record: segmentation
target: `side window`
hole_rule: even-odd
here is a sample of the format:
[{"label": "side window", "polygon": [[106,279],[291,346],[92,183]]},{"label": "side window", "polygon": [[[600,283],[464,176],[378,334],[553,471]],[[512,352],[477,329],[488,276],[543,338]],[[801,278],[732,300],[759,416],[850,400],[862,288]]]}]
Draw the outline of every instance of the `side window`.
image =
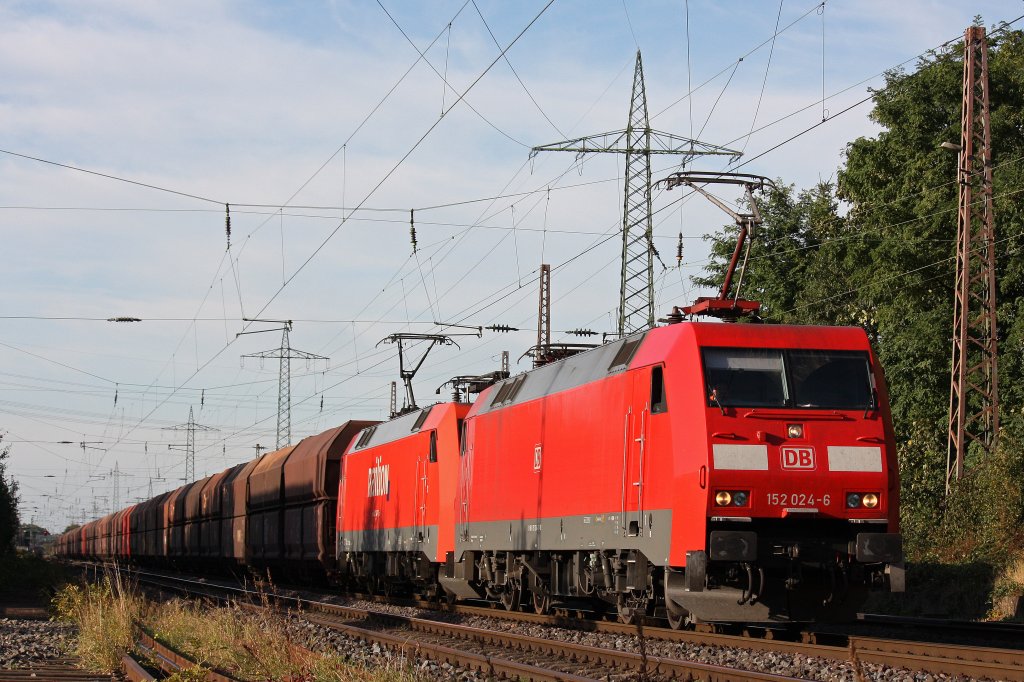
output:
[{"label": "side window", "polygon": [[662,413],[667,411],[667,405],[664,378],[664,368],[661,366],[657,366],[652,369],[651,376],[651,411],[653,414]]},{"label": "side window", "polygon": [[436,430],[431,430],[429,437],[429,461],[433,463],[437,461],[437,434]]},{"label": "side window", "polygon": [[466,427],[464,418],[457,421],[457,428],[459,440],[459,451],[460,457],[464,456],[466,452]]}]

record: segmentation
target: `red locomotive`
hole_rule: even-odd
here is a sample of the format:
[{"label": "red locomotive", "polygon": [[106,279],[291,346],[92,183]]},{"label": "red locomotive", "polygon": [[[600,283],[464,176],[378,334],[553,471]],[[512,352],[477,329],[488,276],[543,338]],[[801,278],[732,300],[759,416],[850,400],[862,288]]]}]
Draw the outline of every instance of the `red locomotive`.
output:
[{"label": "red locomotive", "polygon": [[349,445],[344,457],[344,470],[339,493],[337,546],[341,571],[366,586],[388,592],[395,586],[415,585],[422,593],[437,594],[438,567],[454,549],[454,508],[460,456],[460,432],[469,404],[443,403],[411,412],[387,422],[367,428]]},{"label": "red locomotive", "polygon": [[753,621],[823,618],[857,606],[867,586],[902,587],[897,468],[883,377],[862,329],[685,323],[650,330],[505,380],[482,393],[467,416],[456,508],[455,547],[441,573],[441,585],[462,598],[496,597],[512,609],[526,597],[539,612],[555,601],[587,599],[612,604],[624,621],[662,608],[676,628],[687,619]]}]

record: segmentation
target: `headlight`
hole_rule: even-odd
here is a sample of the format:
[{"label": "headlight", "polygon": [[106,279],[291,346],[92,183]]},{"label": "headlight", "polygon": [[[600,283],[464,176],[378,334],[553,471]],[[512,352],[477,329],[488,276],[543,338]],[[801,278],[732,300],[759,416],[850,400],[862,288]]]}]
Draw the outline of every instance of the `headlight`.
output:
[{"label": "headlight", "polygon": [[715,502],[716,506],[723,507],[733,506],[734,507],[744,507],[748,505],[750,493],[746,490],[735,490],[731,491],[718,491],[715,496]]},{"label": "headlight", "polygon": [[864,508],[871,509],[878,507],[879,503],[879,494],[871,492],[852,492],[847,494],[846,499],[846,504],[847,508],[852,509]]},{"label": "headlight", "polygon": [[794,439],[803,438],[803,428],[801,424],[788,424],[787,427],[787,434],[789,438]]}]

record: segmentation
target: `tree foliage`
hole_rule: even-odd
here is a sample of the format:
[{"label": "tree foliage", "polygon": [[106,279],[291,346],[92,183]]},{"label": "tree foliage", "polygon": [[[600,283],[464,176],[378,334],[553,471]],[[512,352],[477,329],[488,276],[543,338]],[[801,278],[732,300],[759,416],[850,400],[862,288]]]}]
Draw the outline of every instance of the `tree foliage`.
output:
[{"label": "tree foliage", "polygon": [[[999,370],[1003,448],[987,462],[972,461],[971,474],[946,506],[944,491],[957,213],[956,156],[939,145],[960,140],[963,43],[930,54],[910,73],[899,70],[886,73],[885,86],[874,92],[871,118],[883,128],[877,136],[860,138],[848,144],[837,181],[802,190],[780,183],[780,191],[758,197],[765,221],[748,266],[742,296],[761,301],[768,322],[804,324],[852,324],[864,327],[875,345],[889,385],[901,464],[904,529],[912,553],[950,559],[941,547],[958,548],[969,556],[1000,557],[1024,516],[1020,499],[1022,478],[1020,437],[1024,432],[1024,262],[1019,255],[1024,243],[1024,33],[1004,30],[990,35],[989,48],[997,259]],[[712,261],[698,285],[718,285],[735,241],[734,226],[712,235]],[[993,526],[969,537],[973,517]]]},{"label": "tree foliage", "polygon": [[2,447],[0,451],[0,555],[13,551],[14,543],[19,525],[17,509],[18,500],[17,495],[17,484],[13,480],[9,480],[6,473],[7,461],[9,457],[9,447]]}]

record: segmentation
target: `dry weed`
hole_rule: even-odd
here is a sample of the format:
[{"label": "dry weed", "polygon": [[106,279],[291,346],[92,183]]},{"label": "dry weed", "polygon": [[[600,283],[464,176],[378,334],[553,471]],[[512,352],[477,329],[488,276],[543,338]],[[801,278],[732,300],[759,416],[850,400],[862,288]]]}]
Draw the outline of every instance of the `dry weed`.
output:
[{"label": "dry weed", "polygon": [[131,587],[123,583],[117,571],[107,574],[100,583],[84,585],[68,584],[53,597],[53,609],[58,620],[74,623],[78,630],[74,652],[85,668],[95,671],[110,672],[120,667],[120,652],[132,647],[133,638],[133,622],[141,618],[146,610],[146,604]]},{"label": "dry weed", "polygon": [[[53,608],[57,619],[74,623],[78,629],[75,652],[87,669],[109,673],[118,667],[121,652],[134,646],[133,621],[145,622],[159,640],[199,663],[221,669],[240,679],[253,681],[280,680],[287,682],[422,682],[429,678],[397,660],[374,666],[352,663],[344,655],[305,652],[288,638],[285,618],[266,610],[255,614],[231,607],[214,607],[177,599],[157,604],[147,602],[113,571],[97,584],[67,585],[54,597]],[[176,682],[192,682],[206,676],[198,665],[168,678]]]}]

